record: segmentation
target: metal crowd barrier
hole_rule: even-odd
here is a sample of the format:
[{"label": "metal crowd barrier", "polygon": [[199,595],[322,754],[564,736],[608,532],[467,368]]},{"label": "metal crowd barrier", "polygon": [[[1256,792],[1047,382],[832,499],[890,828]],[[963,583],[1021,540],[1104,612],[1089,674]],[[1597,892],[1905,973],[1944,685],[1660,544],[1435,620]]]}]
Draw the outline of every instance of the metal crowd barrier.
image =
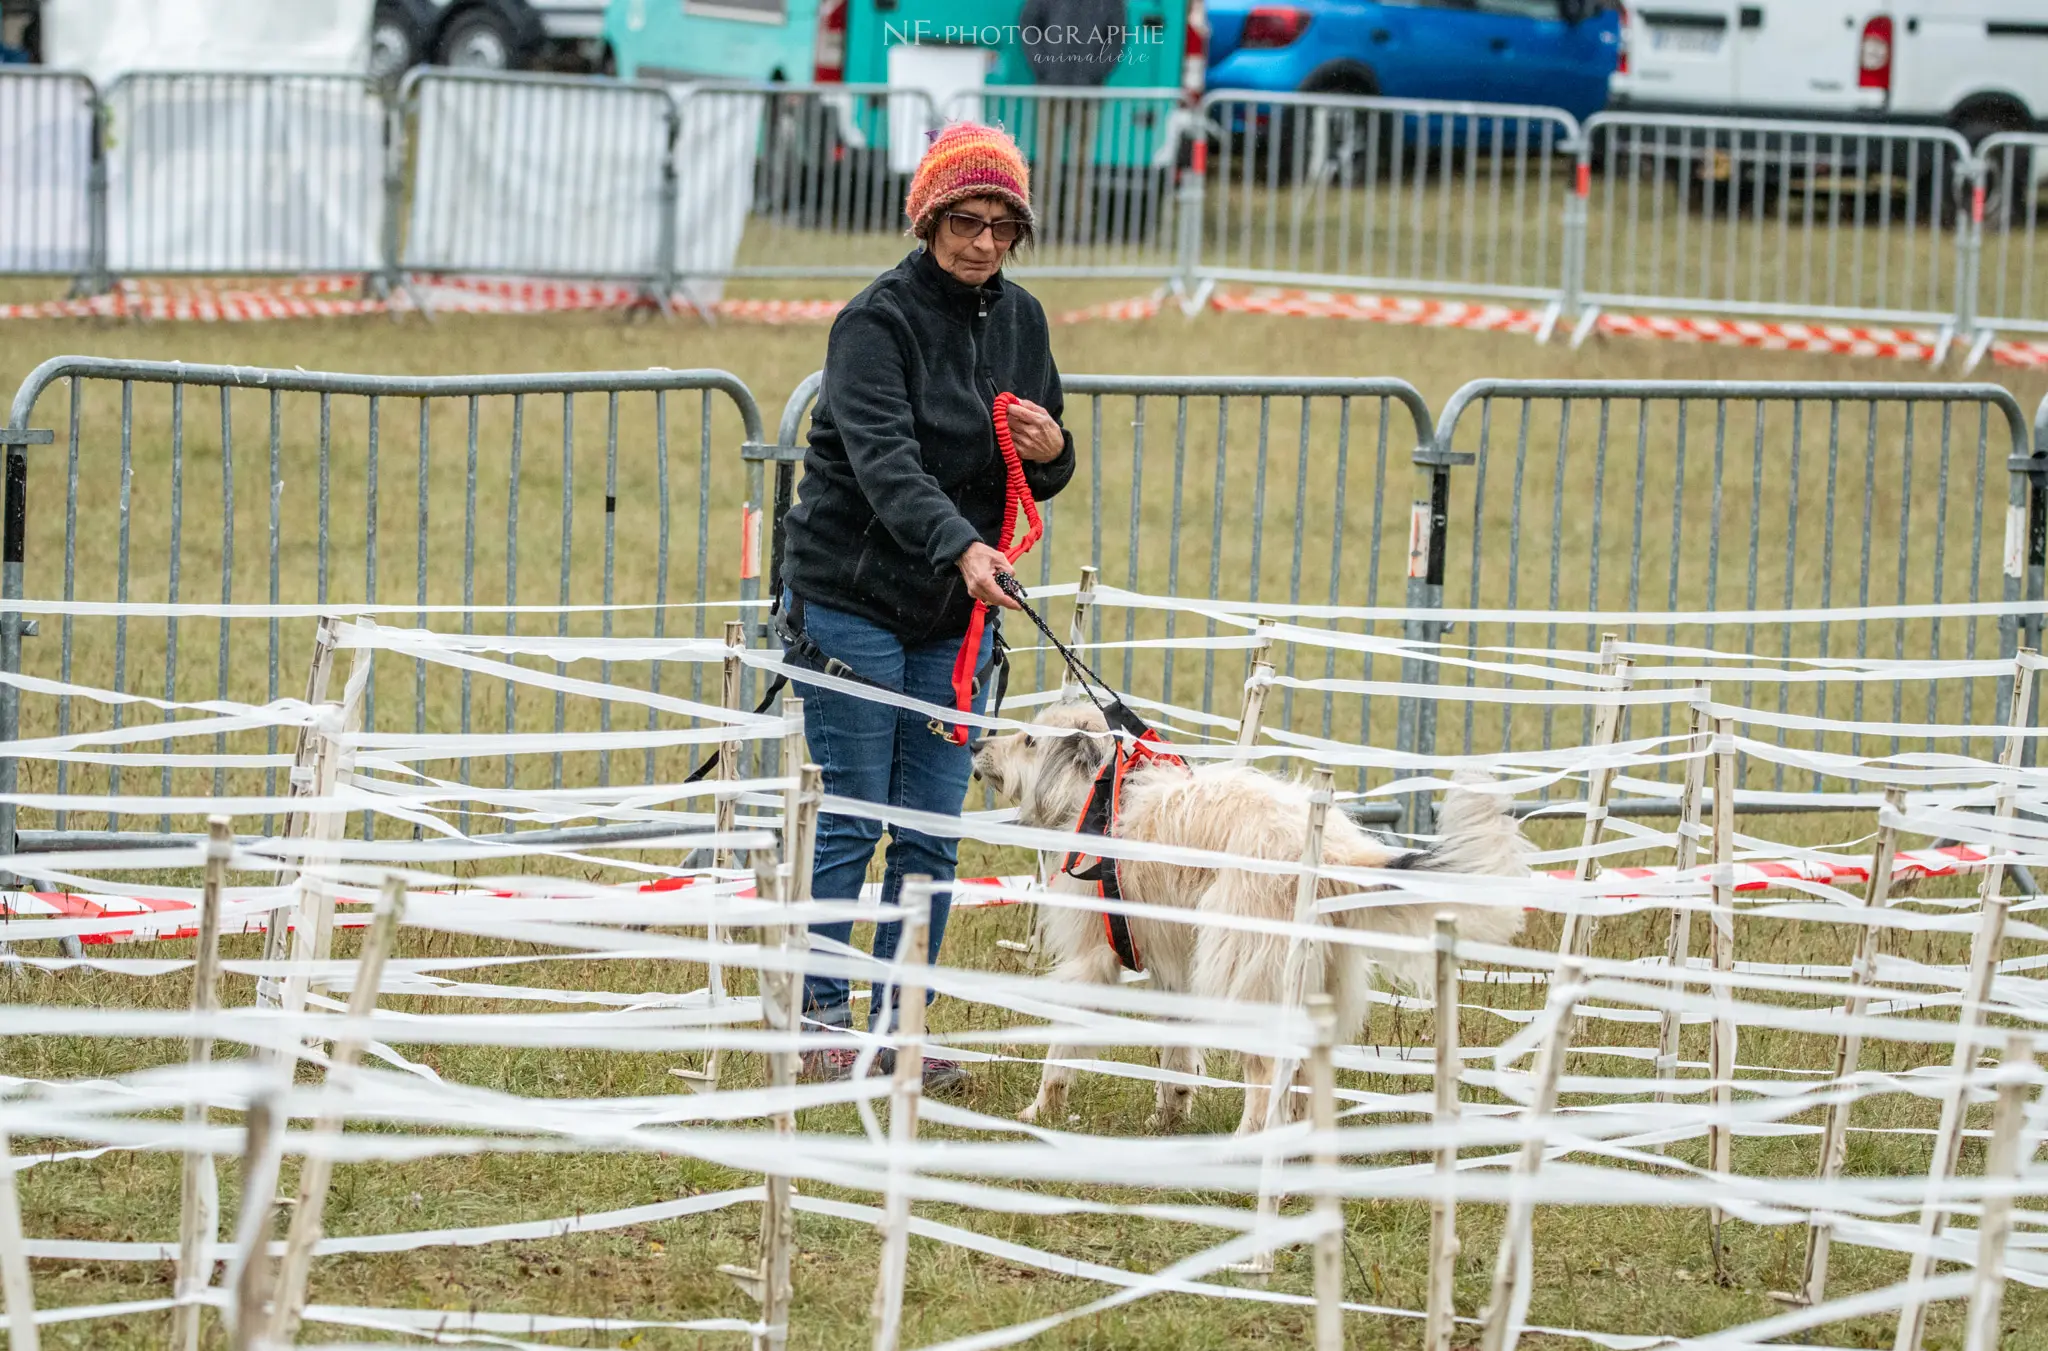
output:
[{"label": "metal crowd barrier", "polygon": [[104,250],[104,164],[98,154],[100,97],[93,83],[84,75],[32,70],[0,74],[0,275],[71,276],[89,286]]},{"label": "metal crowd barrier", "polygon": [[666,295],[675,255],[677,110],[667,88],[659,84],[529,75],[507,76],[419,67],[406,76],[398,96],[414,144],[405,235],[394,256],[399,269],[639,280]]},{"label": "metal crowd barrier", "polygon": [[[2002,658],[2039,641],[2039,616],[1894,618],[1855,613],[1880,607],[2042,599],[2041,474],[2048,460],[2031,458],[2025,416],[2011,394],[1999,385],[1793,382],[1480,380],[1457,392],[1440,417],[1435,448],[1450,503],[1442,605],[1458,610],[1674,612],[1672,621],[1623,630],[1620,637],[1676,650],[1637,658],[1638,676],[1655,683],[1657,666],[1711,666],[1710,652],[1782,660]],[[1957,725],[2005,718],[2012,676],[1940,684],[1902,678],[1856,685],[1844,709],[1839,687],[1801,683],[1795,673],[1777,684],[1776,714],[1887,723],[1916,716]],[[1534,745],[1584,744],[1583,710],[1473,701],[1434,740],[1437,751],[1477,753]],[[1599,646],[1605,626],[1590,617],[1582,627],[1548,622],[1538,631],[1499,618],[1446,626],[1453,642],[1501,649]],[[1847,736],[1766,723],[1739,730],[1782,746],[1859,753],[1921,749],[1877,732]],[[1807,794],[1823,776],[1777,765],[1747,769],[1750,788]],[[1670,707],[1636,710],[1629,736],[1682,736],[1688,731]],[[1760,616],[1790,610],[1842,612],[1843,619],[1797,623]],[[1632,804],[1636,811],[1673,811],[1677,786]],[[1528,689],[1528,683],[1467,670],[1464,684]],[[1745,681],[1739,701],[1767,710],[1771,693]],[[1727,611],[1737,618],[1709,625],[1674,613]]]},{"label": "metal crowd barrier", "polygon": [[[729,445],[762,440],[760,413],[744,384],[720,370],[388,378],[61,356],[43,364],[19,388],[5,429],[7,513],[0,595],[72,601],[400,605],[381,622],[446,631],[716,637],[730,591],[709,566],[712,537],[724,540],[741,498]],[[29,628],[12,612],[0,617],[0,669],[175,701],[221,698],[256,704],[303,692],[314,619],[64,616]],[[365,726],[371,730],[611,730],[613,704],[575,710],[510,681],[418,661],[408,682],[388,679],[405,661],[389,659],[369,688]],[[217,751],[251,758],[210,770],[155,768],[145,741],[139,763],[31,761],[32,780],[61,794],[279,792],[291,757],[273,729],[218,738]],[[523,758],[519,787],[679,781],[694,751],[687,747]],[[179,712],[65,697],[34,701],[36,722],[24,726],[18,688],[0,688],[0,741],[178,719]],[[39,813],[19,841],[31,850],[203,832],[203,823],[151,813]],[[718,699],[696,663],[685,673],[654,662],[604,666],[594,674],[612,684]],[[567,606],[598,602],[684,608],[575,615]],[[427,607],[533,606],[524,614],[427,611]],[[473,783],[497,778],[489,757],[461,771]],[[15,811],[0,806],[0,849],[14,840]],[[0,793],[17,784],[15,762],[0,757]],[[493,833],[495,822],[481,814],[468,822],[477,834]],[[504,757],[505,786],[513,786],[514,758]]]},{"label": "metal crowd barrier", "polygon": [[[1200,202],[1198,178],[1178,173],[1197,123],[1182,110],[1177,91],[994,87],[956,95],[945,108],[947,121],[973,117],[1005,127],[1030,164],[1033,203],[1038,222],[1036,243],[1015,265],[1021,275],[1073,277],[1110,276],[1166,280],[1175,274],[1189,200],[1182,195],[1184,185],[1194,192],[1193,206]],[[1199,226],[1199,211],[1185,224]]]},{"label": "metal crowd barrier", "polygon": [[1969,357],[1974,365],[1999,332],[2048,333],[2048,200],[2044,200],[2048,169],[2048,133],[1996,133],[1978,145],[1982,230],[1981,290],[1975,307],[1979,326]]},{"label": "metal crowd barrier", "polygon": [[676,87],[680,133],[676,160],[682,199],[705,217],[678,228],[677,275],[698,281],[694,294],[707,295],[706,286],[733,277],[870,277],[896,262],[910,247],[903,234],[902,205],[911,175],[938,117],[926,92],[877,84],[805,85],[716,82]]},{"label": "metal crowd barrier", "polygon": [[1553,321],[1563,304],[1568,262],[1567,216],[1579,123],[1560,109],[1332,95],[1271,94],[1224,90],[1208,94],[1201,106],[1213,142],[1198,266],[1201,280],[1374,287],[1405,291],[1546,301]]},{"label": "metal crowd barrier", "polygon": [[[1074,580],[1096,566],[1101,584],[1193,602],[1181,610],[1093,607],[1086,635],[1101,673],[1184,735],[1232,735],[1254,618],[1322,604],[1407,610],[1397,623],[1300,617],[1267,712],[1269,738],[1332,737],[1427,754],[1578,745],[1582,711],[1539,702],[1358,694],[1317,683],[1365,678],[1517,690],[1515,648],[1599,647],[1607,613],[1669,614],[1628,629],[1642,685],[1733,656],[1783,660],[1783,674],[1741,670],[1741,703],[1760,713],[1746,734],[1786,749],[1745,768],[1746,808],[1825,808],[1823,755],[1912,752],[1888,727],[1910,719],[1974,727],[2005,716],[2010,676],[1928,683],[1912,667],[1924,658],[2001,660],[2041,639],[2040,616],[1963,611],[1904,617],[1883,607],[2039,602],[2048,588],[2048,404],[2034,435],[2010,393],[1990,385],[1479,380],[1455,394],[1441,419],[1401,380],[1072,376],[1064,414],[1083,456],[1075,482],[1046,508],[1047,537],[1025,566],[1034,586]],[[767,535],[767,586],[778,586],[781,515],[793,497],[816,376],[789,399],[772,445],[745,385],[717,370],[406,379],[58,357],[27,377],[1,430],[7,495],[0,595],[73,601],[394,604],[385,622],[476,632],[712,636],[729,583],[712,581],[714,521],[747,511],[743,540]],[[312,618],[67,615],[32,624],[0,615],[0,669],[184,704],[213,697],[255,703],[298,692]],[[371,686],[370,729],[611,730],[609,700],[576,723],[566,706],[487,675],[415,662],[409,689]],[[277,790],[286,756],[269,730],[216,737],[217,767],[176,769],[147,751],[34,762],[38,787],[98,794]],[[580,752],[532,765],[517,786],[671,782],[687,768],[687,747],[655,752]],[[32,726],[11,684],[0,690],[0,741],[178,719],[67,696],[38,702]],[[38,813],[23,848],[71,847],[189,833],[194,822],[144,813]],[[1834,657],[1900,663],[1850,691],[1799,679],[1800,663]],[[681,677],[654,663],[600,670],[603,681],[706,696],[700,664]],[[1485,668],[1444,667],[1364,636],[1489,648]],[[1617,813],[1672,811],[1668,784],[1624,784]],[[1667,707],[1637,709],[1625,737],[1682,736]],[[761,551],[741,548],[741,598],[763,596]],[[1059,681],[1057,664],[1020,636],[1037,688]],[[685,607],[586,616],[571,607],[592,602]],[[1175,646],[1237,632],[1246,647]],[[494,780],[487,757],[458,771],[474,783]],[[18,783],[15,764],[0,758],[0,793]],[[535,612],[478,614],[499,599]],[[1514,616],[1549,611],[1539,633]]]},{"label": "metal crowd barrier", "polygon": [[1603,305],[1733,315],[1937,325],[1942,352],[1954,334],[1974,330],[1978,232],[1969,207],[1977,170],[1968,142],[1945,128],[1609,113],[1588,120],[1580,152],[1586,219],[1566,308],[1578,316],[1582,338]]},{"label": "metal crowd barrier", "polygon": [[116,274],[283,273],[318,271],[378,272],[386,255],[387,114],[385,102],[374,82],[344,75],[165,73],[124,75],[106,91],[106,267]]},{"label": "metal crowd barrier", "polygon": [[954,95],[941,114],[925,91],[881,85],[668,84],[419,69],[387,106],[369,83],[343,76],[156,74],[127,76],[102,96],[80,75],[0,69],[0,273],[73,276],[100,287],[115,273],[358,271],[395,282],[405,269],[639,280],[654,297],[708,303],[728,278],[872,276],[902,255],[901,199],[929,132],[948,117],[977,116],[1005,125],[1031,160],[1041,230],[1020,275],[1153,279],[1189,300],[1218,281],[1340,286],[1541,303],[1543,335],[1564,318],[1582,340],[1605,307],[1937,327],[1937,356],[1960,334],[1980,358],[1997,332],[2048,331],[2048,280],[2038,174],[2048,135],[1994,135],[1975,152],[1947,128],[1600,113],[1582,126],[1556,108],[1217,90],[1187,110],[1173,93],[990,87]]}]

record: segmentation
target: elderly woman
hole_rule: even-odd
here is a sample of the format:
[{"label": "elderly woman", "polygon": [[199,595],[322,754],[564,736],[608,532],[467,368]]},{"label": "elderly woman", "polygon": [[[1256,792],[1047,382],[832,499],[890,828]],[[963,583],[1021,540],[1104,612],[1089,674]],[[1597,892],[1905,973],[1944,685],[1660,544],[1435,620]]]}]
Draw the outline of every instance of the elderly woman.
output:
[{"label": "elderly woman", "polygon": [[[1015,609],[995,579],[1009,568],[998,548],[1007,478],[991,420],[997,394],[1012,393],[1009,426],[1030,492],[1041,501],[1060,492],[1075,470],[1072,440],[1059,423],[1064,400],[1041,304],[1001,273],[1006,260],[1033,237],[1028,169],[1015,143],[999,129],[964,122],[944,129],[930,145],[911,182],[905,207],[918,247],[849,302],[832,327],[797,503],[787,516],[780,621],[792,661],[940,706],[955,705],[953,674],[975,602]],[[971,776],[970,752],[927,717],[840,690],[806,685],[806,735],[827,794],[928,813],[958,815]],[[812,894],[821,899],[857,899],[883,830],[880,821],[827,813],[820,821]],[[882,884],[882,902],[893,904],[907,875],[952,881],[958,852],[954,840],[893,826]],[[851,1028],[850,987],[844,979],[813,973],[805,981],[806,1020],[811,1027]],[[812,1078],[845,1078],[857,1059],[851,1048],[807,1055],[805,1071]],[[965,1081],[957,1063],[926,1060],[925,1086],[945,1090]],[[950,897],[933,900],[929,957],[938,960]],[[874,956],[893,957],[900,925],[875,930]],[[887,1029],[889,990],[875,990],[869,1028]],[[995,625],[989,625],[972,667],[987,672]],[[846,944],[852,924],[819,925],[813,932]],[[979,711],[989,682],[973,698]]]}]

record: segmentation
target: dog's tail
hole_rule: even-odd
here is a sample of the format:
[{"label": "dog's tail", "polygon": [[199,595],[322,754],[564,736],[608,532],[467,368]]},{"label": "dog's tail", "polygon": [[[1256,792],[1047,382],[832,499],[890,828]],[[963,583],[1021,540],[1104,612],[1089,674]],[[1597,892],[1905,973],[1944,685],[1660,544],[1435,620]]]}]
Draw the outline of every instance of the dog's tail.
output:
[{"label": "dog's tail", "polygon": [[1446,793],[1438,813],[1439,840],[1429,848],[1407,854],[1395,862],[1396,867],[1467,874],[1515,876],[1526,873],[1526,843],[1501,794],[1476,789],[1476,785],[1493,783],[1491,777],[1475,770],[1461,770],[1454,776],[1453,785]]}]

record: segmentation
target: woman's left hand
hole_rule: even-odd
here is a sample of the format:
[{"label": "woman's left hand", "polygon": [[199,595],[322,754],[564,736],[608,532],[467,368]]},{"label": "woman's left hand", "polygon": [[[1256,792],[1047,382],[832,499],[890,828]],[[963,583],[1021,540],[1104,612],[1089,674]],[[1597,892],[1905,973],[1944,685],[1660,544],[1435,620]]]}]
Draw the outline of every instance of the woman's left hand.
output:
[{"label": "woman's left hand", "polygon": [[1059,424],[1045,408],[1028,400],[1019,399],[1009,405],[1008,418],[1012,439],[1019,456],[1024,461],[1044,464],[1057,459],[1065,450],[1064,434]]}]

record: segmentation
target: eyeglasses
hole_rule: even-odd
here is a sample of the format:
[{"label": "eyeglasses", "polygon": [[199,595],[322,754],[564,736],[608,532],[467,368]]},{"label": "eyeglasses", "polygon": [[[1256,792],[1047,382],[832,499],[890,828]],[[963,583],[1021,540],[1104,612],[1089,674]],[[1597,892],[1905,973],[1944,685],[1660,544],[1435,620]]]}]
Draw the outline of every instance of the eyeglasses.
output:
[{"label": "eyeglasses", "polygon": [[1014,243],[1022,233],[1026,222],[1015,218],[987,219],[967,213],[949,212],[945,218],[951,235],[956,238],[970,241],[978,238],[984,230],[989,231],[997,243],[1006,244]]}]

